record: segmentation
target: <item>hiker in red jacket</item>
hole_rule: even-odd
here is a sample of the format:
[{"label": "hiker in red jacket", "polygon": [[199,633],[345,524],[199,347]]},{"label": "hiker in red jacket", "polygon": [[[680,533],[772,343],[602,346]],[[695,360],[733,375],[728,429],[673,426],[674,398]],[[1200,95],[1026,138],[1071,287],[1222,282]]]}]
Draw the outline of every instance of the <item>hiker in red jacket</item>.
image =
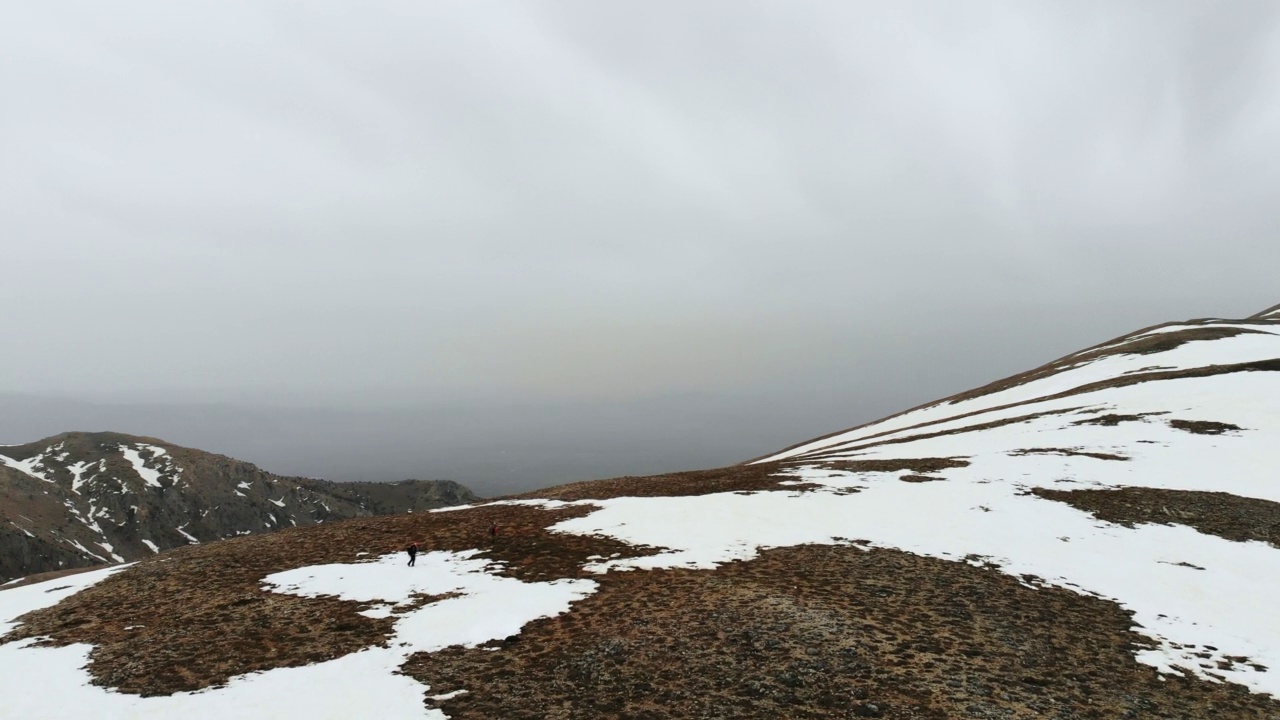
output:
[{"label": "hiker in red jacket", "polygon": [[415,565],[416,557],[418,550],[418,544],[412,541],[406,549],[409,559],[407,565],[411,567]]},{"label": "hiker in red jacket", "polygon": [[498,526],[496,522],[493,522],[489,528],[489,534],[491,538],[495,538],[498,533]]}]

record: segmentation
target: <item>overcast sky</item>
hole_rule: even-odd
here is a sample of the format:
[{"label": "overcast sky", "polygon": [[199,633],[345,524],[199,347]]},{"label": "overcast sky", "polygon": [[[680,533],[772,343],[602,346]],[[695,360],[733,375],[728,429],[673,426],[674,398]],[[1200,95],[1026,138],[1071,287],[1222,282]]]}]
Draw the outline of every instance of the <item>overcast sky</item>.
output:
[{"label": "overcast sky", "polygon": [[[662,398],[689,398],[734,420],[707,434],[749,436],[762,452],[1014,372],[1147,324],[1189,317],[1248,315],[1280,301],[1280,3],[1262,2],[638,2],[328,1],[92,2],[9,3],[0,38],[0,393],[113,403],[319,406],[344,411],[397,407],[645,407],[636,427],[671,426]],[[23,425],[10,410],[4,428]]]}]

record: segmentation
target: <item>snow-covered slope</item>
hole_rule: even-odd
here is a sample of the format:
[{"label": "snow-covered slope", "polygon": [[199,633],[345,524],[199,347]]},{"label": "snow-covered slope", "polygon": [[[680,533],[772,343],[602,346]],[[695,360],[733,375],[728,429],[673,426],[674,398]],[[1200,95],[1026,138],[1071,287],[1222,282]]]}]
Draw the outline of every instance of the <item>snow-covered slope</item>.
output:
[{"label": "snow-covered slope", "polygon": [[[0,591],[0,623],[16,624],[0,650],[0,698],[50,678],[75,691],[25,702],[22,717],[72,717],[72,705],[109,717],[221,716],[350,717],[377,703],[380,717],[1087,717],[1280,718],[1280,474],[1280,307],[1244,320],[1200,320],[1146,329],[977,390],[724,470],[578,483],[511,499],[409,516],[367,519],[183,549],[51,594],[57,583]],[[411,569],[395,551],[414,539],[426,552]],[[175,658],[188,669],[181,678],[168,671]]]},{"label": "snow-covered slope", "polygon": [[[852,492],[724,494],[669,498],[618,498],[597,503],[603,509],[556,526],[561,531],[597,534],[668,549],[654,556],[599,562],[599,568],[709,567],[754,556],[760,548],[832,542],[841,537],[943,558],[999,565],[1004,572],[1113,599],[1127,607],[1158,648],[1140,653],[1139,659],[1174,673],[1176,667],[1205,677],[1226,679],[1280,696],[1280,673],[1257,668],[1280,668],[1280,615],[1273,602],[1280,594],[1280,549],[1261,541],[1238,542],[1195,530],[1170,513],[1133,527],[1104,522],[1066,503],[1031,492],[1137,487],[1182,492],[1216,492],[1280,503],[1280,318],[1170,324],[1135,334],[986,388],[787,450],[756,462],[786,463],[793,482]],[[925,475],[860,469],[881,461],[951,461]]]},{"label": "snow-covered slope", "polygon": [[[1048,412],[1060,413],[1063,407],[1086,407],[1096,411],[1145,408],[1145,401],[1133,401],[1122,389],[1145,384],[1174,396],[1195,391],[1204,383],[1172,382],[1209,377],[1229,377],[1208,395],[1189,397],[1181,405],[1195,404],[1193,411],[1203,414],[1223,410],[1232,412],[1242,392],[1250,392],[1249,383],[1259,378],[1250,371],[1268,371],[1280,361],[1280,311],[1275,311],[1275,319],[1260,318],[1247,321],[1199,321],[1193,324],[1173,324],[1147,330],[1062,359],[1036,370],[961,395],[798,446],[768,457],[762,461],[844,456],[863,447],[902,442],[941,432],[952,432],[1033,413]],[[1270,382],[1264,372],[1260,382]],[[1138,402],[1131,408],[1124,403]]]}]

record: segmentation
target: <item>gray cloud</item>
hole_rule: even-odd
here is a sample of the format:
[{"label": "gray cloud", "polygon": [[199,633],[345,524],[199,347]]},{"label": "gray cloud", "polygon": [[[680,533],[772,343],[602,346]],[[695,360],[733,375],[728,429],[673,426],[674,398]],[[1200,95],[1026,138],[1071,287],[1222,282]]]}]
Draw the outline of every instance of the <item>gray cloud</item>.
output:
[{"label": "gray cloud", "polygon": [[176,5],[133,1],[12,7],[0,29],[0,214],[5,322],[0,391],[139,402],[262,402],[359,408],[502,400],[630,404],[684,393],[728,399],[767,392],[794,398],[787,417],[831,417],[818,397],[845,404],[849,420],[972,385],[1146,324],[1183,316],[1247,314],[1274,303],[1280,109],[1280,18],[1274,2],[892,3],[617,3],[213,2]]}]

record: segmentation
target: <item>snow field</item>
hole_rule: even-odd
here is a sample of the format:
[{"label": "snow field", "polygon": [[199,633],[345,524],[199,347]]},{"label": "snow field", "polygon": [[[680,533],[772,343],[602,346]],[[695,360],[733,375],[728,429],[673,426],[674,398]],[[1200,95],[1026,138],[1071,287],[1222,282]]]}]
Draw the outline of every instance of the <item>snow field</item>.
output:
[{"label": "snow field", "polygon": [[[18,588],[13,588],[0,592],[0,636],[5,635],[17,625],[16,618],[33,611],[55,605],[64,599],[84,589],[92,586],[112,575],[125,569],[131,565],[116,565],[111,567],[93,571],[78,573],[55,579]],[[9,667],[0,662],[0,667]],[[8,697],[1,692],[0,697]],[[5,674],[0,673],[0,679]]]},{"label": "snow field", "polygon": [[[1049,488],[1061,477],[1102,486],[1130,486],[1231,493],[1239,496],[1280,502],[1280,484],[1275,473],[1279,457],[1274,439],[1280,436],[1280,413],[1276,412],[1276,398],[1280,397],[1280,373],[1253,372],[1147,383],[1036,404],[1030,411],[1005,410],[972,420],[977,423],[1039,411],[1068,410],[1086,405],[1085,410],[1039,418],[1002,427],[873,446],[850,452],[831,452],[814,460],[967,457],[972,462],[1034,448],[1052,448],[1126,456],[1129,461],[1109,461],[1077,456],[1035,455],[1012,457],[1001,478]],[[1220,435],[1197,435],[1169,426],[1169,420],[1229,422],[1243,428]],[[1107,414],[1142,415],[1163,413],[1111,426],[1076,423]]]},{"label": "snow field", "polygon": [[[1280,375],[1252,372],[1135,385],[995,412],[973,419],[936,426],[944,429],[1047,410],[1073,410],[1005,426],[922,439],[846,452],[837,450],[816,456],[814,461],[963,457],[970,465],[939,471],[937,482],[905,483],[894,473],[846,473],[808,464],[793,472],[793,482],[826,485],[830,491],[734,493],[688,497],[621,498],[593,501],[600,510],[553,526],[555,531],[608,536],[625,542],[669,548],[657,556],[597,562],[590,568],[598,572],[673,567],[707,568],[754,556],[762,549],[803,544],[867,540],[872,544],[955,561],[973,555],[989,558],[1012,576],[1035,575],[1048,584],[1112,599],[1133,612],[1142,632],[1160,647],[1138,653],[1137,659],[1169,673],[1179,667],[1207,679],[1223,678],[1280,697],[1280,617],[1272,600],[1280,595],[1280,550],[1265,543],[1228,541],[1184,526],[1144,525],[1133,528],[1103,522],[1068,505],[1028,494],[1030,488],[1082,489],[1130,486],[1229,493],[1243,497],[1280,501],[1274,438],[1280,433],[1274,398],[1280,397]],[[1228,422],[1243,428],[1220,435],[1195,435],[1168,425],[1170,419]],[[1074,423],[1107,414],[1168,413],[1108,426]],[[1034,448],[1115,454],[1128,461],[1047,453],[1020,454]],[[1272,670],[1263,673],[1243,663],[1226,670],[1213,666],[1226,656],[1243,656]]]}]

